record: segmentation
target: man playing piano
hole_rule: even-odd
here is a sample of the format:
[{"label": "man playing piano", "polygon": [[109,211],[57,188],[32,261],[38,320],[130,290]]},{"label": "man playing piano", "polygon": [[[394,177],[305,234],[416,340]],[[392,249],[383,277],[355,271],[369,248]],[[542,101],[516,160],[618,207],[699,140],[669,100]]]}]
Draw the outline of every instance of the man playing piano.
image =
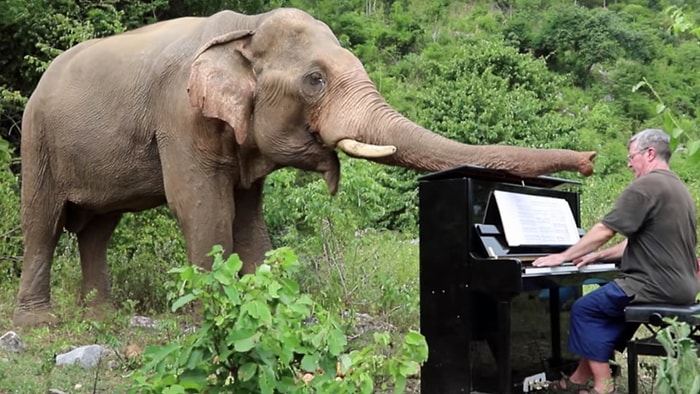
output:
[{"label": "man playing piano", "polygon": [[[572,376],[553,383],[552,391],[580,393],[615,393],[615,388],[608,360],[613,359],[615,350],[621,350],[639,326],[624,322],[624,308],[631,303],[693,304],[700,287],[697,277],[695,204],[689,192],[677,175],[669,169],[671,153],[668,134],[658,129],[646,129],[634,135],[628,142],[628,167],[633,171],[635,179],[621,194],[610,212],[574,245],[561,253],[541,257],[533,262],[534,267],[557,266],[569,260],[580,267],[590,263],[614,260],[621,260],[619,277],[579,299],[572,306],[568,349],[582,358]],[[595,251],[618,233],[627,238],[619,244],[600,251]]]}]

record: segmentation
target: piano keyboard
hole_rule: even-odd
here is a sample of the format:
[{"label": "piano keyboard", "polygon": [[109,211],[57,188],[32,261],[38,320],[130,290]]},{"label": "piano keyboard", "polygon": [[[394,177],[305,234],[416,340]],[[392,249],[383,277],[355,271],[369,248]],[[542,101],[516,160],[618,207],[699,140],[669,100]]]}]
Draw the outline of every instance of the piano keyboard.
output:
[{"label": "piano keyboard", "polygon": [[591,273],[611,271],[617,269],[616,263],[600,263],[590,264],[579,268],[571,263],[564,263],[563,265],[551,267],[523,267],[523,277],[528,277],[552,275],[565,275],[579,273]]}]

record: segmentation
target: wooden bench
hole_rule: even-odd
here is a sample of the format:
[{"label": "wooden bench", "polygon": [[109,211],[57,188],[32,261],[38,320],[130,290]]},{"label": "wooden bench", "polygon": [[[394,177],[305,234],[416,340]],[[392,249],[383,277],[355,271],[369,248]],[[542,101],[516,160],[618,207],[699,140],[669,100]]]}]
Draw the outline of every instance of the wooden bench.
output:
[{"label": "wooden bench", "polygon": [[661,356],[667,356],[663,345],[656,340],[656,333],[668,325],[663,318],[674,318],[678,321],[687,323],[692,327],[691,334],[697,344],[700,339],[696,334],[700,328],[700,302],[692,305],[683,306],[662,304],[641,304],[628,306],[625,310],[625,318],[627,322],[640,323],[651,331],[651,335],[641,338],[634,338],[627,343],[628,365],[628,394],[638,394],[638,355]]}]

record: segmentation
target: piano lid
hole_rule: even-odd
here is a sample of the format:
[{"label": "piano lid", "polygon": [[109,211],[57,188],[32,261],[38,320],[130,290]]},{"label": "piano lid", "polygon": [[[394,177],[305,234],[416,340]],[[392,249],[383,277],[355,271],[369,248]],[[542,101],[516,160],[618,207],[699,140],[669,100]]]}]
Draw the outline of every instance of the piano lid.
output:
[{"label": "piano lid", "polygon": [[553,177],[549,176],[525,177],[514,175],[504,170],[491,169],[479,166],[467,165],[429,174],[419,177],[419,180],[437,180],[469,177],[470,178],[529,186],[536,186],[550,188],[564,184],[582,185],[579,181]]}]

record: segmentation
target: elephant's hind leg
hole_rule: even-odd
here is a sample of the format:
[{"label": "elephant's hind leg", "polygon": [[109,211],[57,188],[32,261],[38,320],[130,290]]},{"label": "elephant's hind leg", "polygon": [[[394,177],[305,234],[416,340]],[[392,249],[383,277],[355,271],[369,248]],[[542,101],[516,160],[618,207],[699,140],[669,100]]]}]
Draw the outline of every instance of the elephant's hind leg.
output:
[{"label": "elephant's hind leg", "polygon": [[51,265],[58,240],[62,231],[64,219],[64,209],[61,204],[47,205],[36,201],[31,204],[23,204],[22,211],[22,226],[24,238],[24,250],[23,265],[19,290],[17,297],[17,306],[12,322],[16,326],[32,326],[57,323],[58,319],[51,313],[50,296],[50,281]]},{"label": "elephant's hind leg", "polygon": [[94,311],[97,317],[101,317],[100,309],[104,306],[109,306],[110,294],[110,288],[109,271],[107,261],[107,248],[114,230],[121,218],[122,213],[112,213],[92,217],[78,232],[77,236],[83,280],[82,284],[81,297]]}]

